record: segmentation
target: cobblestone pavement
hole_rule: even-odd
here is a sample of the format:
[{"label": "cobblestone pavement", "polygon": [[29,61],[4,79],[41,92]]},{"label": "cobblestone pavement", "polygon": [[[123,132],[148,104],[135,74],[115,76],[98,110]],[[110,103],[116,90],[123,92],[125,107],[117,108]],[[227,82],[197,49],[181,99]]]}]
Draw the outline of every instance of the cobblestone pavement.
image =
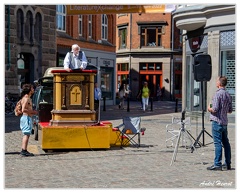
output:
[{"label": "cobblestone pavement", "polygon": [[[229,123],[229,135],[232,151],[232,170],[224,171],[209,171],[205,168],[213,164],[214,154],[214,147],[212,143],[212,138],[205,133],[204,136],[205,142],[205,146],[196,149],[192,154],[190,149],[182,146],[177,149],[176,160],[170,167],[172,159],[174,147],[166,147],[165,139],[166,137],[166,125],[170,123],[172,116],[181,116],[180,112],[175,113],[175,103],[168,101],[159,101],[153,103],[153,108],[144,113],[140,108],[140,103],[131,101],[129,113],[127,109],[119,110],[117,105],[106,107],[106,111],[101,111],[101,120],[110,120],[115,127],[122,122],[122,116],[142,116],[142,127],[146,127],[145,135],[141,135],[141,148],[129,147],[125,147],[121,150],[118,146],[107,150],[96,150],[62,151],[44,152],[41,148],[39,142],[30,137],[29,146],[29,150],[35,153],[35,157],[21,157],[19,154],[22,136],[19,127],[19,118],[14,116],[5,116],[5,133],[4,180],[3,185],[5,189],[16,188],[121,188],[139,188],[143,189],[182,188],[213,188],[236,189],[236,169],[235,123]],[[195,138],[201,130],[201,119],[193,119],[191,133]],[[205,120],[205,130],[211,133],[209,121]]]}]

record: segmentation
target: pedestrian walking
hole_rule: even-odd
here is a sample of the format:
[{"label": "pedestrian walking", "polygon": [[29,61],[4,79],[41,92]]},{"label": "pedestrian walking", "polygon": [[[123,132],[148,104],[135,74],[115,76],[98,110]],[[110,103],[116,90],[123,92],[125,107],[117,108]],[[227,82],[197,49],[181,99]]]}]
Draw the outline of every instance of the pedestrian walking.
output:
[{"label": "pedestrian walking", "polygon": [[[218,89],[217,90],[213,97],[212,102],[213,103],[208,106],[208,110],[211,114],[210,115],[210,120],[212,123],[212,133],[214,144],[215,149],[215,153],[214,164],[211,166],[206,168],[209,170],[230,170],[231,168],[231,148],[228,137],[228,129],[227,131],[228,119],[227,114],[232,112],[232,99],[230,95],[226,90],[225,88],[227,84],[227,78],[224,76],[220,76],[217,80],[216,85]],[[225,160],[225,162],[222,166],[222,145],[224,149]]]},{"label": "pedestrian walking", "polygon": [[142,98],[142,106],[144,112],[148,107],[149,100],[150,94],[150,89],[148,87],[148,83],[146,82],[144,82],[143,88],[140,90],[138,98],[140,95]]},{"label": "pedestrian walking", "polygon": [[34,89],[33,85],[29,84],[24,84],[22,88],[21,97],[21,101],[22,111],[23,113],[20,119],[20,127],[23,135],[22,142],[22,150],[20,153],[20,155],[25,156],[33,156],[35,155],[27,151],[27,148],[30,136],[31,133],[33,128],[31,127],[33,126],[32,121],[32,115],[34,115],[38,113],[37,111],[32,109],[32,101],[31,97],[34,93]]},{"label": "pedestrian walking", "polygon": [[119,109],[124,109],[124,102],[126,97],[131,91],[126,89],[126,85],[125,84],[121,84],[120,88],[119,89],[119,94],[118,92],[120,101],[119,105]]}]

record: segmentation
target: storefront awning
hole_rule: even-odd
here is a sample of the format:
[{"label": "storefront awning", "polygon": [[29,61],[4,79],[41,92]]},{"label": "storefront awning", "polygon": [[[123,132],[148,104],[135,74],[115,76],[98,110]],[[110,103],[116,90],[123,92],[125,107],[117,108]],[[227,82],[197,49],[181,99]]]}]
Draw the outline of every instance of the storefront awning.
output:
[{"label": "storefront awning", "polygon": [[158,4],[154,5],[67,5],[67,15],[73,15],[92,14],[115,14],[134,13],[169,13],[175,10],[176,8],[176,6],[172,4]]}]

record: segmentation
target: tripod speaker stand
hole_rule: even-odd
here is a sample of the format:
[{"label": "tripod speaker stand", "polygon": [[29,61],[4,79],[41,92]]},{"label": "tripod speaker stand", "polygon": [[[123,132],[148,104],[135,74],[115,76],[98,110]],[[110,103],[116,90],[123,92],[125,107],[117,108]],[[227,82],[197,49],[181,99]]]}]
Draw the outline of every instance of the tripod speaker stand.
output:
[{"label": "tripod speaker stand", "polygon": [[[212,136],[205,130],[204,123],[204,102],[203,97],[204,99],[203,90],[203,81],[201,81],[201,87],[202,103],[202,129],[200,133],[196,139],[196,140],[192,146],[191,149],[191,153],[193,153],[193,151],[194,151],[197,144],[199,144],[200,147],[205,145],[205,142],[204,133],[207,133],[212,139]],[[199,140],[202,135],[203,143],[200,143]]]},{"label": "tripod speaker stand", "polygon": [[[189,133],[189,131],[185,129],[185,124],[184,119],[185,121],[185,115],[186,111],[185,110],[182,112],[181,123],[181,128],[180,128],[176,143],[174,150],[173,157],[172,155],[172,160],[170,166],[171,166],[176,159],[177,154],[179,145],[180,139],[183,134],[187,134],[186,135],[191,142],[192,142],[192,139],[195,140],[193,136]],[[193,148],[195,148],[195,146],[190,147]]]}]

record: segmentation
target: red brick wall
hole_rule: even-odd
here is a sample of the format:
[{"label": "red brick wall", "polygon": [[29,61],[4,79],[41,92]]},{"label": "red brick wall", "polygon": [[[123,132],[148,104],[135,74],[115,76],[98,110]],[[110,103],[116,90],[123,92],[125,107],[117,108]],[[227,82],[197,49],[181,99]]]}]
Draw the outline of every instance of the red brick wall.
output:
[{"label": "red brick wall", "polygon": [[[137,49],[140,45],[140,36],[138,33],[138,27],[137,22],[148,22],[155,21],[157,22],[162,21],[167,22],[167,25],[165,27],[165,33],[166,34],[162,35],[162,46],[165,48],[171,48],[171,14],[169,13],[161,13],[143,14],[139,15],[138,13],[134,13],[133,15],[132,13],[132,28],[131,33],[132,31],[132,49]],[[128,23],[128,29],[130,29],[130,14],[127,14],[124,16],[117,17],[117,25],[124,24]],[[130,47],[130,30],[128,30],[127,45],[128,50]],[[116,47],[118,48],[119,45],[118,34],[116,34]]]},{"label": "red brick wall", "polygon": [[82,19],[83,27],[82,37],[79,37],[79,15],[67,16],[66,21],[66,34],[70,35],[72,37],[71,39],[57,36],[57,45],[61,45],[63,47],[65,46],[70,48],[72,44],[76,43],[81,47],[98,50],[113,52],[115,52],[116,35],[115,37],[116,30],[115,25],[116,27],[116,15],[112,14],[114,15],[107,15],[108,17],[108,42],[112,44],[112,46],[102,44],[97,41],[102,39],[101,38],[101,15],[93,15],[92,18],[92,23],[93,27],[92,34],[92,39],[96,42],[90,41],[89,42],[88,31],[88,15],[83,15]]}]

